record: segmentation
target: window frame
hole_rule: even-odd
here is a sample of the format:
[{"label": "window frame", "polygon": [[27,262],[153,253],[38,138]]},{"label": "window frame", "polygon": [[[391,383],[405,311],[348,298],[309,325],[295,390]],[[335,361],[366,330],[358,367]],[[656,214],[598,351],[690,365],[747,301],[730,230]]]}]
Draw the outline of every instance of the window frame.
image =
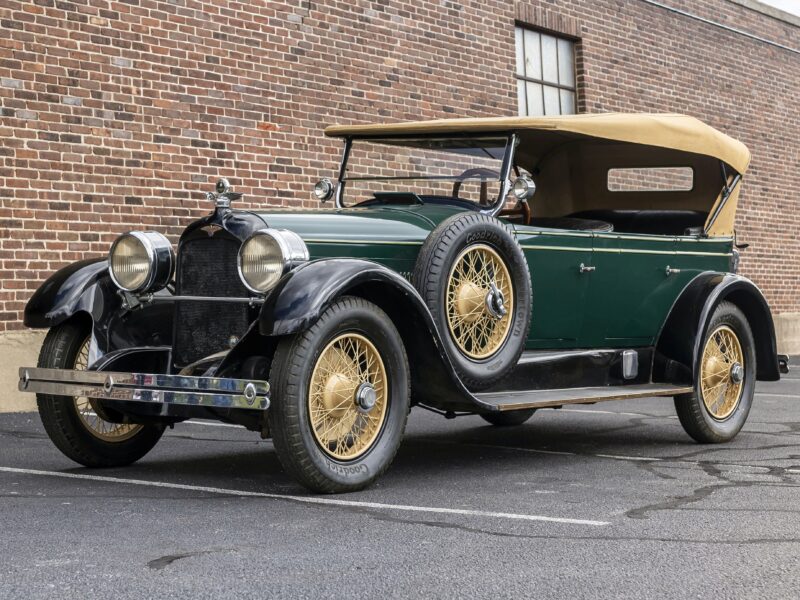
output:
[{"label": "window frame", "polygon": [[[542,86],[543,96],[545,87],[550,87],[558,90],[559,106],[559,115],[579,114],[578,67],[578,47],[580,40],[572,36],[535,27],[523,22],[516,21],[514,25],[515,49],[514,80],[533,83]],[[542,35],[547,35],[556,39],[556,68],[559,69],[559,46],[558,41],[562,40],[572,44],[572,62],[571,66],[573,77],[573,87],[557,82],[546,81],[542,78],[529,77],[526,73],[521,74],[517,72],[517,64],[521,58],[517,55],[516,38],[518,29],[522,32],[523,40],[521,47],[522,53],[521,59],[524,71],[526,60],[524,37],[524,31],[530,31],[539,35],[539,51],[540,73],[544,74],[544,58],[542,50]],[[561,91],[571,92],[574,96],[574,113],[563,113]],[[546,116],[545,114],[539,115],[531,115],[528,111],[528,95],[527,86],[523,86],[525,99],[525,115],[519,116]],[[517,84],[517,99],[519,104],[519,88]],[[541,102],[544,108],[544,96]]]}]

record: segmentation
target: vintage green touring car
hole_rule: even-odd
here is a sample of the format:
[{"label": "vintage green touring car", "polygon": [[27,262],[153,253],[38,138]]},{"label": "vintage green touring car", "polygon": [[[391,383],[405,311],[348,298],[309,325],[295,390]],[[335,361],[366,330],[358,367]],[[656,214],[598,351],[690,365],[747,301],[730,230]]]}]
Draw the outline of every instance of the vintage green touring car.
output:
[{"label": "vintage green touring car", "polygon": [[148,453],[169,425],[195,417],[237,423],[272,439],[282,466],[305,487],[318,492],[346,492],[366,487],[388,468],[399,446],[410,408],[416,405],[448,417],[473,413],[498,426],[522,425],[537,409],[626,398],[672,396],[685,432],[701,443],[730,441],[742,427],[751,408],[756,380],[776,380],[789,367],[777,351],[771,312],[758,287],[737,273],[739,254],[733,228],[741,181],[751,157],[745,146],[691,117],[669,114],[602,114],[539,118],[490,118],[329,127],[324,134],[344,141],[339,177],[319,180],[313,191],[323,206],[316,210],[236,210],[238,195],[224,179],[209,196],[214,211],[185,228],[176,249],[162,233],[134,231],[117,238],[107,257],[78,262],[53,274],[33,296],[24,311],[28,327],[49,328],[37,366],[20,368],[19,390],[37,393],[43,426],[57,447],[76,462],[93,467],[128,465]]}]

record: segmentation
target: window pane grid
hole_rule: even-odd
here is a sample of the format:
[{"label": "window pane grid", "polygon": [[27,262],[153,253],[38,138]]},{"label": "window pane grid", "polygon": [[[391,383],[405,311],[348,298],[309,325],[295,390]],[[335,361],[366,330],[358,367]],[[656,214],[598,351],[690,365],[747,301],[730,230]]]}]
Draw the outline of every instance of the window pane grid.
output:
[{"label": "window pane grid", "polygon": [[515,27],[516,54],[516,68],[515,73],[518,83],[518,111],[520,115],[536,116],[541,115],[574,114],[576,110],[576,93],[574,63],[574,45],[571,41],[521,27]]}]

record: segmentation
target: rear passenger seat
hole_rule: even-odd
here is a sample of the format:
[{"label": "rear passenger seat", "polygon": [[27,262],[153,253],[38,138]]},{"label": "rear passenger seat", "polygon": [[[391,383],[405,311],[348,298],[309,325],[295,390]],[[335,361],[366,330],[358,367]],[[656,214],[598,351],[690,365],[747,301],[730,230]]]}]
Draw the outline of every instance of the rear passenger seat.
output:
[{"label": "rear passenger seat", "polygon": [[529,225],[535,227],[584,231],[611,232],[615,229],[611,223],[599,220],[586,218],[577,218],[572,216],[568,217],[558,217],[552,218],[546,217],[532,218]]},{"label": "rear passenger seat", "polygon": [[[587,219],[604,221],[613,225],[613,230],[617,232],[668,235],[688,235],[695,233],[696,229],[704,226],[708,214],[701,211],[677,210],[653,210],[609,209],[607,210],[591,210],[574,213],[565,217],[571,219]],[[695,230],[690,232],[690,228]]]}]

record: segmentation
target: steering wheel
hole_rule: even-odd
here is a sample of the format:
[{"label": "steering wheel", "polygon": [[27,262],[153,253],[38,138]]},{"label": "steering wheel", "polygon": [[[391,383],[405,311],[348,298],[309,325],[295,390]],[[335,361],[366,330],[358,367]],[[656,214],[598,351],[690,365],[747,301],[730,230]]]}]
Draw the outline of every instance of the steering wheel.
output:
[{"label": "steering wheel", "polygon": [[453,198],[458,198],[458,193],[463,182],[468,179],[476,178],[480,178],[480,204],[485,206],[488,202],[488,186],[487,179],[493,179],[498,180],[500,176],[499,172],[486,168],[471,168],[462,172],[456,179],[453,185],[452,194]]}]

